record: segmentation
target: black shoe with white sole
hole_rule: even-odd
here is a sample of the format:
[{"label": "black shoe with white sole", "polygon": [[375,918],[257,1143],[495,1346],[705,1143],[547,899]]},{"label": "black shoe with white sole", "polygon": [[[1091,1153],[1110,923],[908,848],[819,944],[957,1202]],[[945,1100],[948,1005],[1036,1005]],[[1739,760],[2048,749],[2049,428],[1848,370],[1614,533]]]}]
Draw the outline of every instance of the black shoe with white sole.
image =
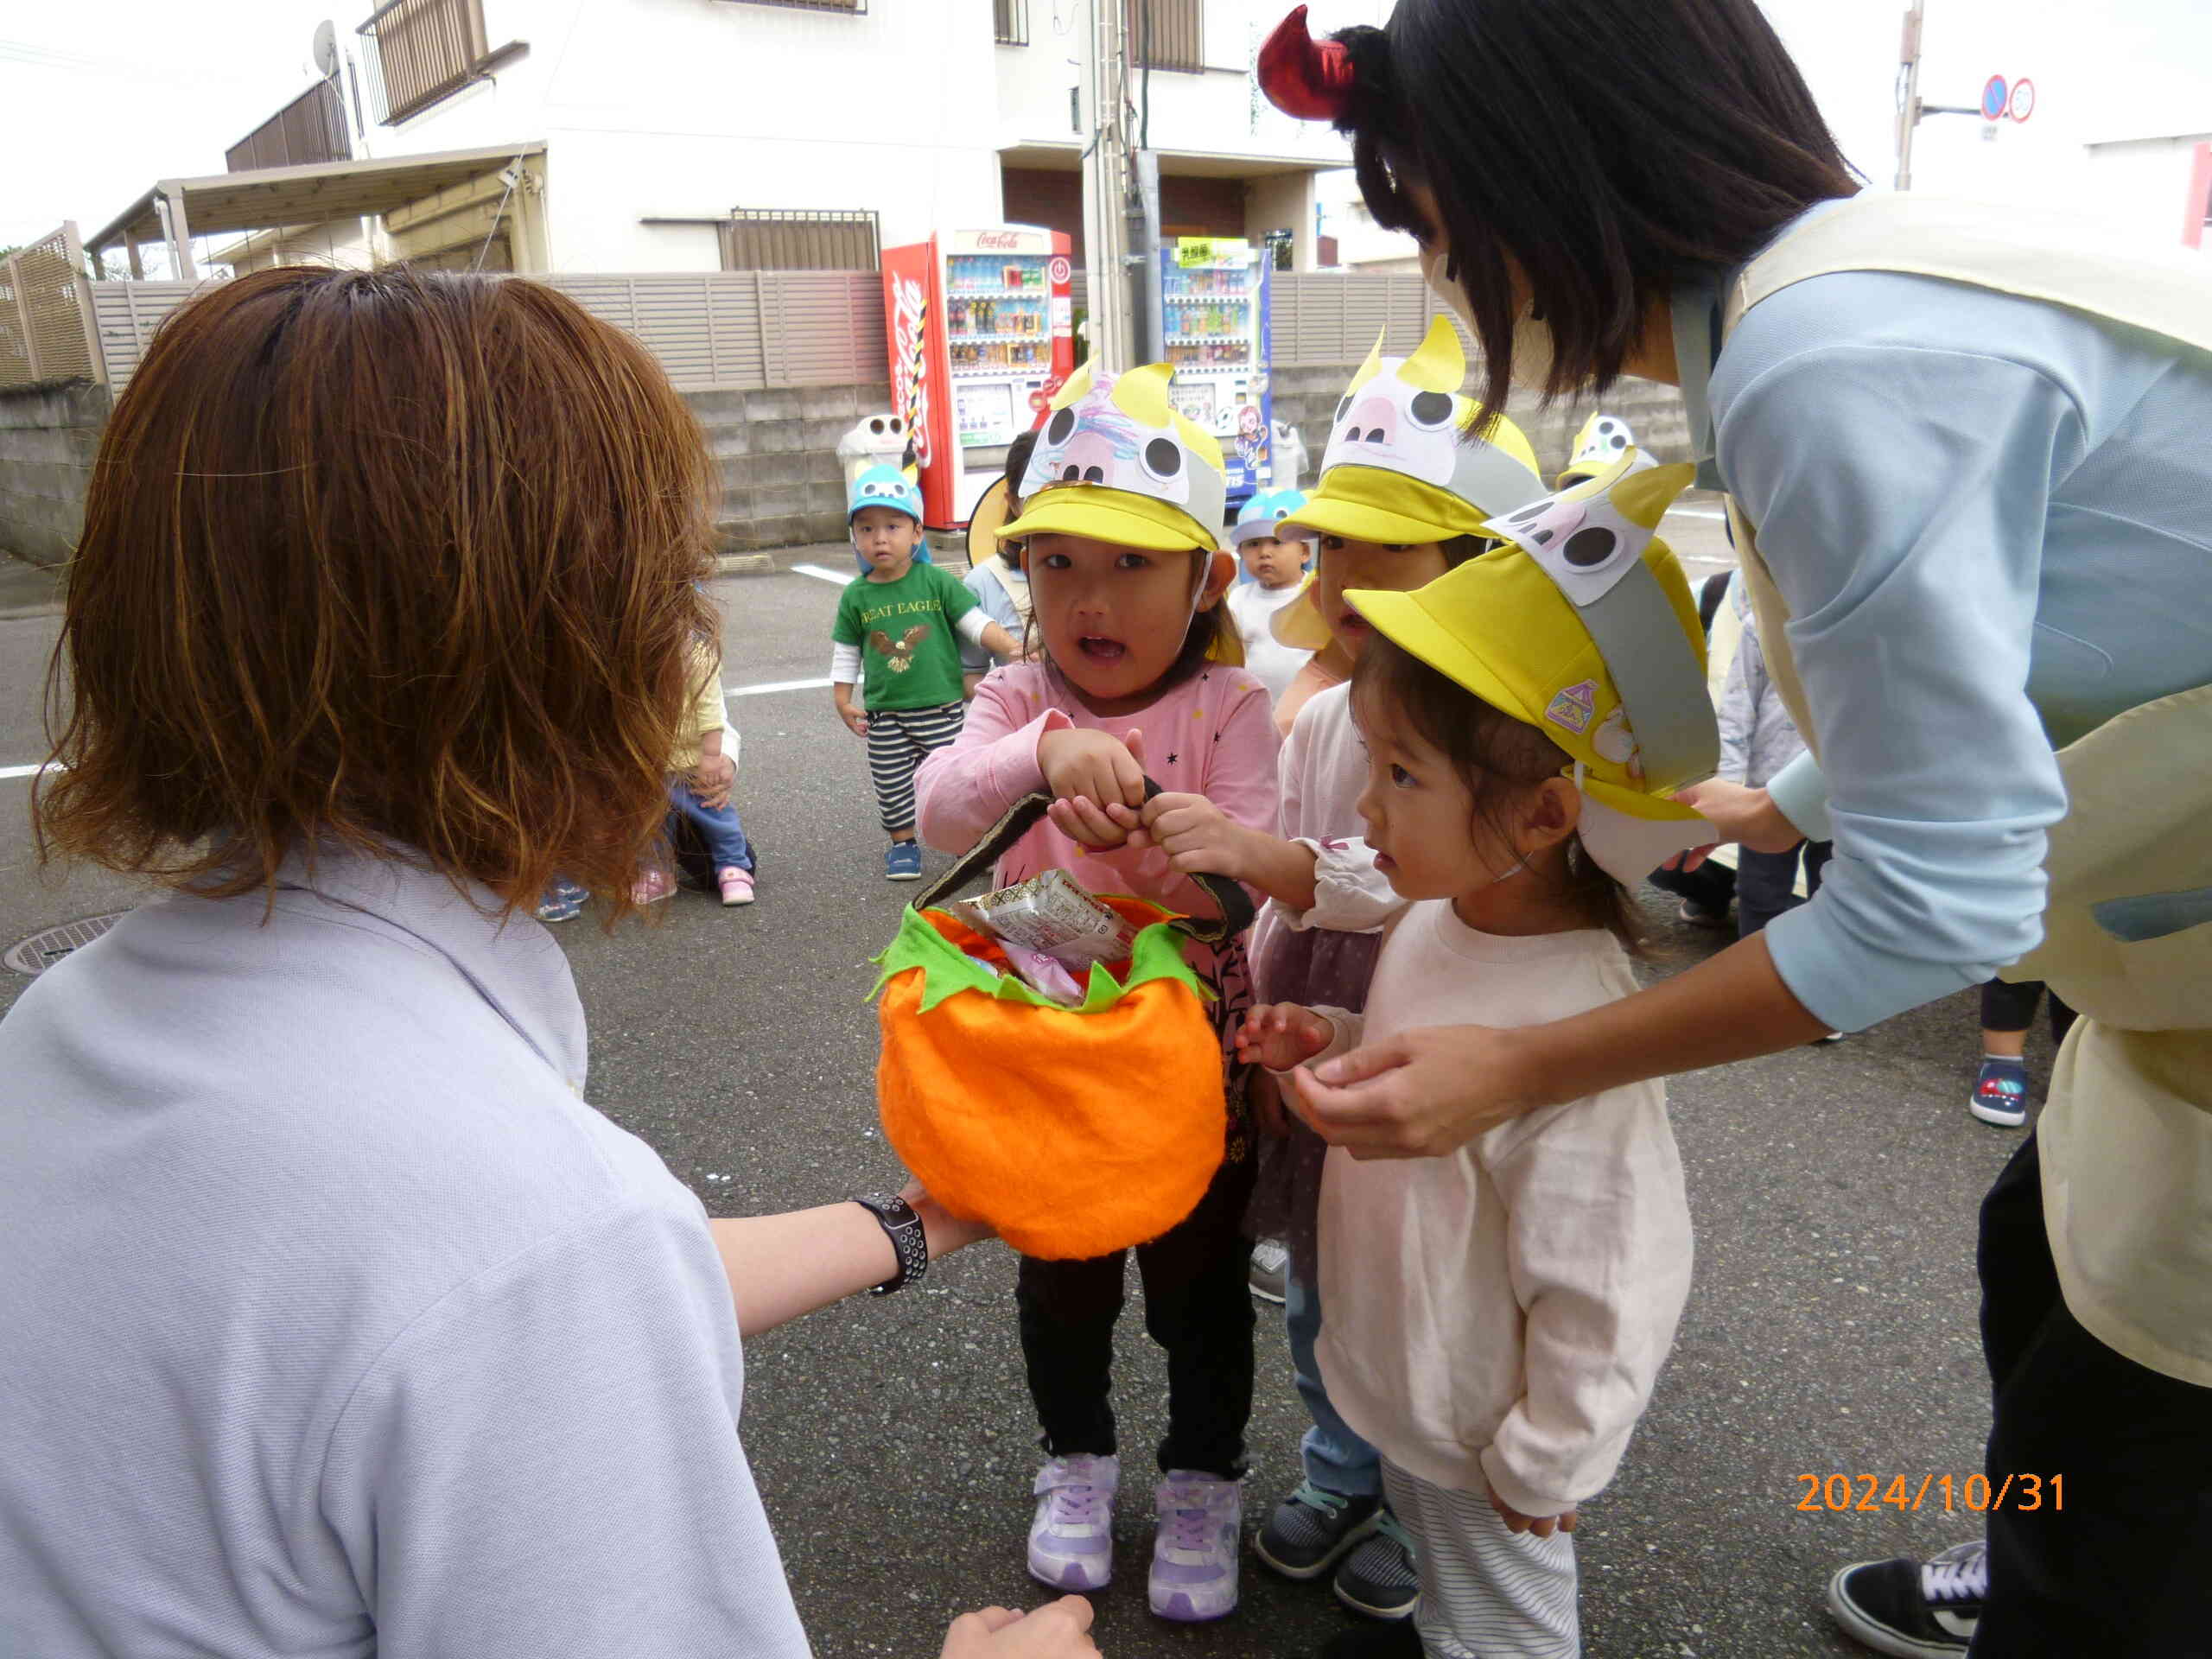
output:
[{"label": "black shoe with white sole", "polygon": [[1864,1645],[1898,1659],[1929,1659],[1966,1653],[1977,1624],[1987,1590],[1986,1545],[1980,1540],[1953,1547],[1925,1562],[1901,1557],[1884,1561],[1859,1563],[1840,1569],[1829,1584],[1827,1600],[1832,1613],[1846,1632]]}]

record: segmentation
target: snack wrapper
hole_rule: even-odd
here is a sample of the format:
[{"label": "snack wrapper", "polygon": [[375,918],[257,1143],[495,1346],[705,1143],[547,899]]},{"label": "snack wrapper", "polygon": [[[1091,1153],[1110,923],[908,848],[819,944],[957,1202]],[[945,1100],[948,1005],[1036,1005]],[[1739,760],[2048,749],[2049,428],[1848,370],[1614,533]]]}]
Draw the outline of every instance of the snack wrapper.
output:
[{"label": "snack wrapper", "polygon": [[1129,957],[1138,931],[1134,925],[1093,897],[1063,870],[1052,869],[1018,884],[968,900],[954,901],[949,907],[979,932],[1049,957],[1071,969],[1087,969],[1091,963],[1114,963]]}]

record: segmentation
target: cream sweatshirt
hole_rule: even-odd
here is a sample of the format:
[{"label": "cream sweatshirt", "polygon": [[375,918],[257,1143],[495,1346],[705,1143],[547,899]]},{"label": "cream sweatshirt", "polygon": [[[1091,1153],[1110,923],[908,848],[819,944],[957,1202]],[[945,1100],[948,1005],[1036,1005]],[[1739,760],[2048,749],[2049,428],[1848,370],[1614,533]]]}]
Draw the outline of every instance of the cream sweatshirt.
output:
[{"label": "cream sweatshirt", "polygon": [[[1598,1492],[1611,1480],[1671,1344],[1689,1286],[1693,1244],[1682,1173],[1659,1082],[1650,1080],[1527,1114],[1442,1159],[1360,1161],[1332,1148],[1324,1171],[1319,1237],[1324,1323],[1316,1351],[1332,1401],[1357,1432],[1414,1475],[1454,1490],[1491,1491],[1524,1515],[1554,1516]],[[1336,1032],[1328,1056],[1411,1027],[1472,1023],[1510,1027],[1558,1020],[1630,994],[1636,988],[1622,947],[1601,931],[1508,938],[1476,932],[1441,899],[1409,906],[1384,944],[1363,1017],[1324,1008]]]}]

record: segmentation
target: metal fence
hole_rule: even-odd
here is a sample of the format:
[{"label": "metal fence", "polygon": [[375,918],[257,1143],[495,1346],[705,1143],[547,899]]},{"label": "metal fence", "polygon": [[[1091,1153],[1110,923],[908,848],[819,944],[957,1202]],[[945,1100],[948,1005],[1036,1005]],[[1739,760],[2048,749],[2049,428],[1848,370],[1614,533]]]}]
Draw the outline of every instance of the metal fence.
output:
[{"label": "metal fence", "polygon": [[335,79],[321,80],[275,114],[226,153],[226,171],[234,172],[268,168],[352,160],[350,135],[343,102]]},{"label": "metal fence", "polygon": [[96,284],[90,281],[76,225],[71,220],[56,231],[18,250],[0,263],[0,388],[99,376],[99,361],[86,296]]},{"label": "metal fence", "polygon": [[[1408,353],[1419,345],[1433,316],[1446,309],[1417,273],[1373,275],[1276,272],[1271,278],[1271,363],[1277,367],[1317,366],[1362,362],[1379,335],[1386,336],[1386,351]],[[1453,321],[1471,359],[1475,354],[1471,340],[1455,317]]]},{"label": "metal fence", "polygon": [[880,239],[877,214],[868,211],[760,210],[736,208],[719,229],[722,266],[726,271],[779,270],[839,270],[874,272],[879,269]]},{"label": "metal fence", "polygon": [[[887,357],[880,278],[871,271],[728,271],[654,274],[555,274],[532,277],[568,294],[594,315],[627,330],[653,352],[678,388],[686,391],[872,383],[884,378]],[[1380,333],[1395,353],[1413,351],[1440,306],[1416,275],[1363,276],[1277,273],[1273,281],[1273,367],[1353,365],[1363,359]],[[109,385],[119,389],[134,372],[153,329],[198,286],[190,283],[107,282],[89,284],[100,353]]]},{"label": "metal fence", "polygon": [[1028,0],[994,0],[995,41],[1000,44],[1027,46],[1029,42]]},{"label": "metal fence", "polygon": [[1155,68],[1196,73],[1205,70],[1204,40],[1205,0],[1126,0],[1129,9],[1128,24],[1139,62]]}]

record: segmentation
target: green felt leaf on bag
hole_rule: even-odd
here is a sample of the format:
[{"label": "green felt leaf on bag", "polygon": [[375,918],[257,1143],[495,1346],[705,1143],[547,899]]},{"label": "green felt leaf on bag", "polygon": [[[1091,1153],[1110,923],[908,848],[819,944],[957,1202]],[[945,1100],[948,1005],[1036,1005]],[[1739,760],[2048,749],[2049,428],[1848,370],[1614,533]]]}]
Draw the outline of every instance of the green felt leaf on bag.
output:
[{"label": "green felt leaf on bag", "polygon": [[920,968],[925,978],[919,1012],[927,1013],[955,994],[972,990],[995,998],[1061,1012],[1095,1014],[1108,1010],[1136,988],[1153,980],[1173,979],[1183,982],[1204,1002],[1217,999],[1185,960],[1183,952],[1188,936],[1166,921],[1145,926],[1136,937],[1126,979],[1119,979],[1103,963],[1091,964],[1082,1003],[1070,1008],[1039,993],[1012,971],[998,974],[965,954],[934,926],[926,915],[909,905],[903,912],[899,931],[885,950],[871,959],[881,970],[870,995],[877,995],[892,977],[909,969]]}]

